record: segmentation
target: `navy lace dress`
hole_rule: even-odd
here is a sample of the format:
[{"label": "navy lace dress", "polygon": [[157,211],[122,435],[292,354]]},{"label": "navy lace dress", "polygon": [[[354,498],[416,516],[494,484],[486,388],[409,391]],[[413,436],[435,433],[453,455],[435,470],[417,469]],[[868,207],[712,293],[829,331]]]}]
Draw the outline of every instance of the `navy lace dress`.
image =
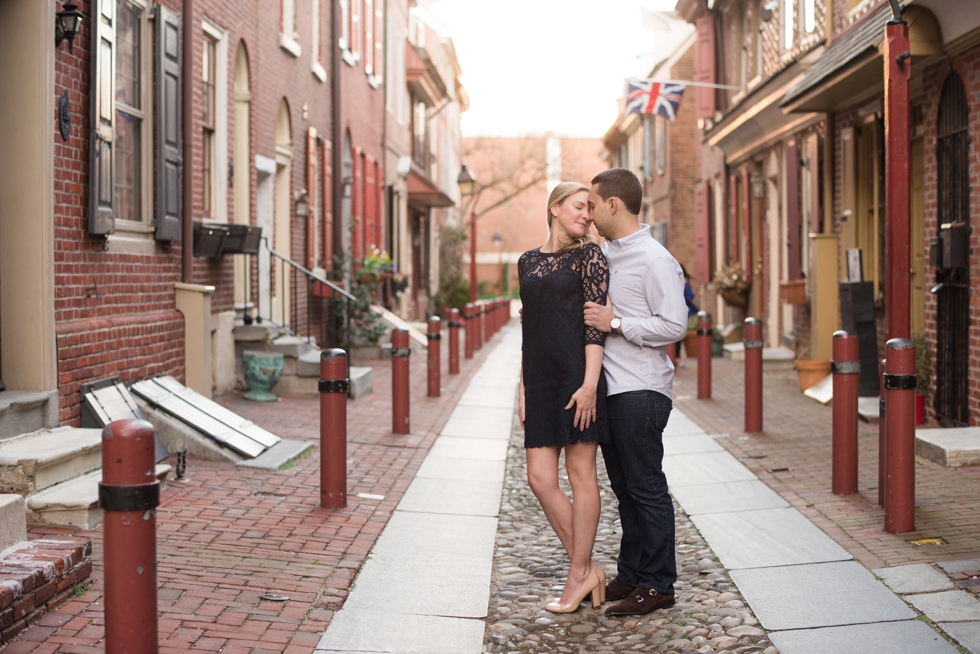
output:
[{"label": "navy lace dress", "polygon": [[523,253],[517,265],[523,311],[523,373],[525,389],[525,447],[563,446],[579,442],[609,443],[608,421],[605,407],[606,381],[601,372],[597,391],[597,420],[584,432],[573,426],[575,408],[564,410],[570,398],[583,384],[586,366],[585,344],[604,345],[605,333],[584,325],[583,309],[586,301],[605,303],[609,284],[608,264],[598,245],[590,243],[570,252],[544,253],[537,249]]}]

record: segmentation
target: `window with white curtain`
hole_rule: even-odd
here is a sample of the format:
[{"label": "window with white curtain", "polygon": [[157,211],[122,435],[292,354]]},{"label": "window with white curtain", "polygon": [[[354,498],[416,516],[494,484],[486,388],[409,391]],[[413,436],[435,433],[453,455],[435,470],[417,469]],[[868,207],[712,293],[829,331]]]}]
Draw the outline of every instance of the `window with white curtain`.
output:
[{"label": "window with white curtain", "polygon": [[811,33],[815,30],[816,12],[816,5],[815,0],[803,0],[803,30],[807,33]]},{"label": "window with white curtain", "polygon": [[796,0],[783,0],[783,12],[784,50],[790,50],[794,47],[795,39],[795,6]]}]

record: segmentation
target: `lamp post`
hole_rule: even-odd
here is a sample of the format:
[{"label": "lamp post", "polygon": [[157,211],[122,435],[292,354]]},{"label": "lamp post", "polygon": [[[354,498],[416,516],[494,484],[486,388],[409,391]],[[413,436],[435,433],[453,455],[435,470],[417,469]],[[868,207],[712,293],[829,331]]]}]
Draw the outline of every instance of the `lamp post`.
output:
[{"label": "lamp post", "polygon": [[503,237],[498,232],[494,232],[491,240],[494,248],[498,250],[498,264],[500,268],[500,278],[501,282],[500,293],[501,297],[504,294],[505,280],[504,281],[502,254]]},{"label": "lamp post", "polygon": [[[471,303],[475,303],[477,299],[476,252],[476,217],[475,206],[470,215],[470,287],[469,298]],[[474,194],[476,182],[475,178],[471,175],[467,168],[465,163],[461,163],[461,170],[457,179],[461,195],[464,197],[468,197]]]}]

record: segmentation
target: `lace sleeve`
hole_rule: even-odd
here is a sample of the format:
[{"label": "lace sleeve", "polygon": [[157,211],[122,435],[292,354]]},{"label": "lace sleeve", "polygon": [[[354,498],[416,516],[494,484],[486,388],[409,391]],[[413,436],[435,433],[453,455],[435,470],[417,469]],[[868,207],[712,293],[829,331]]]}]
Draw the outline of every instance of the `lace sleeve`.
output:
[{"label": "lace sleeve", "polygon": [[[582,281],[584,298],[586,302],[594,302],[600,304],[605,304],[609,286],[609,272],[608,263],[600,248],[594,242],[583,246],[579,261],[579,275]],[[607,334],[595,328],[587,326],[585,330],[585,343],[603,345]]]}]

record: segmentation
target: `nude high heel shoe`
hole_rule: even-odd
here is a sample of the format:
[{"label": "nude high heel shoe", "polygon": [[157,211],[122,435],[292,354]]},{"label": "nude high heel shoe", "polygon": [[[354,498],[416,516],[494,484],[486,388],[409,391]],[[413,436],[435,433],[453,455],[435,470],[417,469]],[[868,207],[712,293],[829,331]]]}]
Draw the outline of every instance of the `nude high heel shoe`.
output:
[{"label": "nude high heel shoe", "polygon": [[579,606],[586,596],[591,594],[593,608],[598,608],[600,605],[600,591],[603,587],[600,583],[595,567],[593,567],[584,585],[576,597],[569,604],[561,604],[559,599],[554,602],[546,604],[545,609],[550,612],[555,613],[572,613],[578,610]]},{"label": "nude high heel shoe", "polygon": [[602,567],[598,565],[593,561],[592,565],[596,573],[600,583],[599,588],[600,589],[599,596],[599,600],[600,604],[606,602],[606,594],[605,590],[606,582],[606,575]]}]

